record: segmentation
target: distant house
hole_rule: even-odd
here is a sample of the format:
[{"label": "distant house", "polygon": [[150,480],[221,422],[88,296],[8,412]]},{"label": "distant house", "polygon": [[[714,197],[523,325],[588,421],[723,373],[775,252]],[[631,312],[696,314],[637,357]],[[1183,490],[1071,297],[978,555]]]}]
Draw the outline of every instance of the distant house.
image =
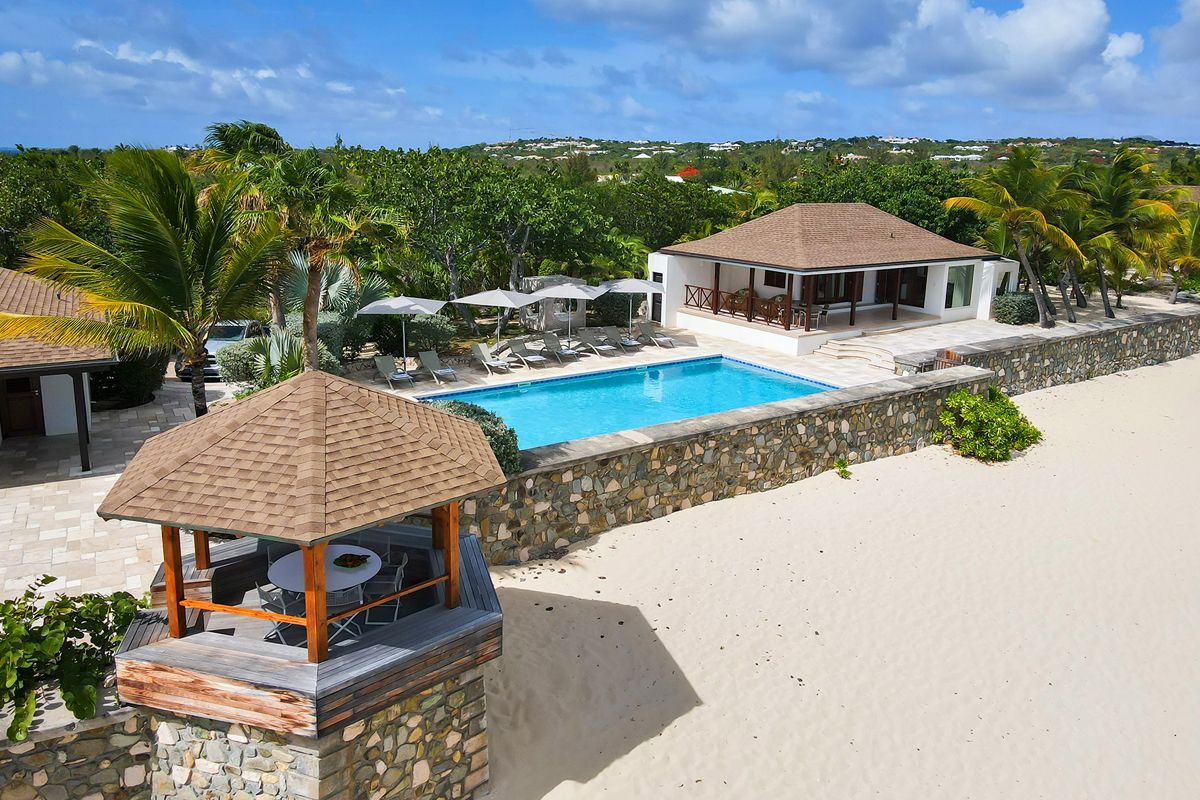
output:
[{"label": "distant house", "polygon": [[637,155],[633,156],[633,160],[639,160],[650,159],[654,157],[647,153],[643,152]]},{"label": "distant house", "polygon": [[989,251],[951,241],[862,202],[796,204],[699,240],[668,246],[648,256],[649,278],[664,284],[663,298],[651,306],[654,318],[665,325],[733,339],[790,354],[808,354],[829,340],[858,336],[865,330],[889,330],[990,316],[993,295],[1016,288],[1017,264]]},{"label": "distant house", "polygon": [[[117,362],[110,351],[94,348],[79,348],[47,344],[32,338],[0,339],[0,442],[23,436],[54,436],[75,433],[79,439],[81,465],[84,470],[90,469],[89,447],[90,409],[89,373],[107,369]],[[79,315],[80,302],[77,295],[38,278],[6,269],[0,269],[0,312],[25,315],[74,317]]]}]

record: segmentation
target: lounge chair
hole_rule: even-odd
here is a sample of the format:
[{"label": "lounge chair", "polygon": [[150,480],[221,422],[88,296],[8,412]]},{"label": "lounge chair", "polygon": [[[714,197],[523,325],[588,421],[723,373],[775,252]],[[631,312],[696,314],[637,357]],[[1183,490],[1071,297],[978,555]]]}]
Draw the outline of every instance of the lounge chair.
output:
[{"label": "lounge chair", "polygon": [[472,351],[476,358],[485,368],[491,374],[495,374],[496,371],[510,372],[510,366],[507,361],[497,358],[490,353],[486,346],[481,343],[472,344]]},{"label": "lounge chair", "polygon": [[555,333],[542,333],[542,339],[544,346],[543,352],[548,352],[554,355],[561,363],[564,357],[578,359],[579,355],[577,351],[571,348],[564,346]]},{"label": "lounge chair", "polygon": [[388,382],[389,388],[394,389],[394,382],[401,381],[408,381],[410,385],[416,387],[413,378],[407,372],[398,368],[394,357],[390,356],[376,356],[374,360],[380,376]]},{"label": "lounge chair", "polygon": [[523,341],[514,339],[509,342],[510,351],[527,367],[536,366],[543,366],[549,361],[546,357],[535,353],[529,350]]},{"label": "lounge chair", "polygon": [[423,366],[431,373],[438,384],[442,383],[444,379],[448,381],[457,381],[457,377],[456,373],[452,368],[446,367],[442,364],[436,352],[432,351],[420,351],[419,358]]},{"label": "lounge chair", "polygon": [[603,329],[609,340],[626,352],[631,349],[636,350],[643,346],[640,342],[633,338],[620,332],[616,326],[608,326]]},{"label": "lounge chair", "polygon": [[589,328],[585,328],[578,331],[579,338],[582,346],[591,348],[597,355],[608,355],[615,354],[617,347],[606,342],[607,338],[602,332]]},{"label": "lounge chair", "polygon": [[648,321],[640,321],[637,323],[638,335],[639,338],[645,338],[650,342],[659,347],[674,347],[675,345],[673,338],[661,333]]}]

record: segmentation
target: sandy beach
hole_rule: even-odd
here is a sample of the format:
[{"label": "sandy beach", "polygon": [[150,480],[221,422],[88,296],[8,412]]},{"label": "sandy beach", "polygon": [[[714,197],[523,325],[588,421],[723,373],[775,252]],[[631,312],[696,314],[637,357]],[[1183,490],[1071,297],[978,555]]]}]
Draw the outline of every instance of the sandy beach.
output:
[{"label": "sandy beach", "polygon": [[940,447],[853,468],[849,481],[829,473],[775,491],[718,502],[604,534],[557,560],[493,570],[506,615],[503,659],[488,665],[492,798],[793,797],[836,798],[1195,798],[1200,784],[1200,515],[1197,497],[1199,356],[1023,396],[1017,402],[1045,434],[1045,442],[1009,464],[989,466],[962,459]]}]

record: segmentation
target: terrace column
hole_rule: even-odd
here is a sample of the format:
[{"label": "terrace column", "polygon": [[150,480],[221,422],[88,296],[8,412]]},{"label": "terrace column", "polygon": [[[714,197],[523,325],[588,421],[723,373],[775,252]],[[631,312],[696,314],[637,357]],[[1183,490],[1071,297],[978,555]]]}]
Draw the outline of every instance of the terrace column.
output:
[{"label": "terrace column", "polygon": [[898,320],[899,299],[900,295],[901,271],[896,269],[893,273],[893,280],[894,284],[893,288],[892,305],[892,321]]},{"label": "terrace column", "polygon": [[84,373],[75,372],[72,376],[78,443],[80,458],[81,470],[87,472],[91,470],[91,465],[89,448],[90,436],[87,417],[87,402],[84,389]]},{"label": "terrace column", "polygon": [[720,262],[714,262],[713,283],[711,302],[712,313],[716,316],[719,312],[720,308],[719,296],[720,292]]},{"label": "terrace column", "polygon": [[460,600],[459,537],[459,502],[455,502],[432,509],[432,521],[433,545],[442,551],[446,576],[445,597],[445,607],[450,608],[458,607]]},{"label": "terrace column", "polygon": [[181,638],[186,635],[185,609],[181,604],[184,598],[184,591],[179,528],[165,525],[161,527],[163,547],[166,609],[169,632],[172,638]]},{"label": "terrace column", "polygon": [[854,327],[856,320],[856,312],[859,283],[863,273],[859,272],[855,272],[850,274],[850,306],[849,325]]},{"label": "terrace column", "polygon": [[325,660],[328,656],[328,629],[326,599],[325,560],[326,542],[319,542],[314,544],[301,547],[303,563],[305,594],[307,645],[308,661],[315,663]]},{"label": "terrace column", "polygon": [[792,307],[794,286],[794,274],[789,272],[786,281],[786,306],[784,310],[784,329],[790,331],[792,323],[793,313]]},{"label": "terrace column", "polygon": [[802,277],[802,292],[805,298],[806,308],[805,331],[812,331],[812,305],[814,290],[814,276],[806,275]]},{"label": "terrace column", "polygon": [[749,279],[747,299],[746,316],[747,321],[752,321],[754,316],[754,291],[755,269],[750,267],[749,274]]}]

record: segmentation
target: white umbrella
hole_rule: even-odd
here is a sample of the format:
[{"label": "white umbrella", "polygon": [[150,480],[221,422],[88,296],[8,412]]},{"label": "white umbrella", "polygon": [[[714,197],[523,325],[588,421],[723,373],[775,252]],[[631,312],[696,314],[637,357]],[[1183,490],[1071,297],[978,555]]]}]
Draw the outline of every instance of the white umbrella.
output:
[{"label": "white umbrella", "polygon": [[[559,299],[592,300],[608,291],[606,288],[594,287],[583,284],[564,283],[546,286],[532,293],[540,299]],[[572,315],[568,308],[567,319],[567,338],[569,343],[571,336],[571,321]]]},{"label": "white umbrella", "polygon": [[[485,307],[506,308],[519,308],[539,301],[543,298],[510,290],[496,289],[477,293],[465,297],[453,299],[449,302]],[[496,331],[498,346],[500,339],[500,320],[498,317]]]},{"label": "white umbrella", "polygon": [[[614,293],[640,294],[659,293],[664,292],[664,286],[660,283],[648,280],[636,278],[623,278],[602,282],[600,286]],[[632,295],[629,299],[629,327],[632,331]]]},{"label": "white umbrella", "polygon": [[407,372],[407,350],[406,317],[424,314],[435,314],[445,305],[445,301],[403,296],[382,299],[371,303],[359,310],[357,314],[378,315],[400,315],[402,319],[402,347],[404,364]]}]

